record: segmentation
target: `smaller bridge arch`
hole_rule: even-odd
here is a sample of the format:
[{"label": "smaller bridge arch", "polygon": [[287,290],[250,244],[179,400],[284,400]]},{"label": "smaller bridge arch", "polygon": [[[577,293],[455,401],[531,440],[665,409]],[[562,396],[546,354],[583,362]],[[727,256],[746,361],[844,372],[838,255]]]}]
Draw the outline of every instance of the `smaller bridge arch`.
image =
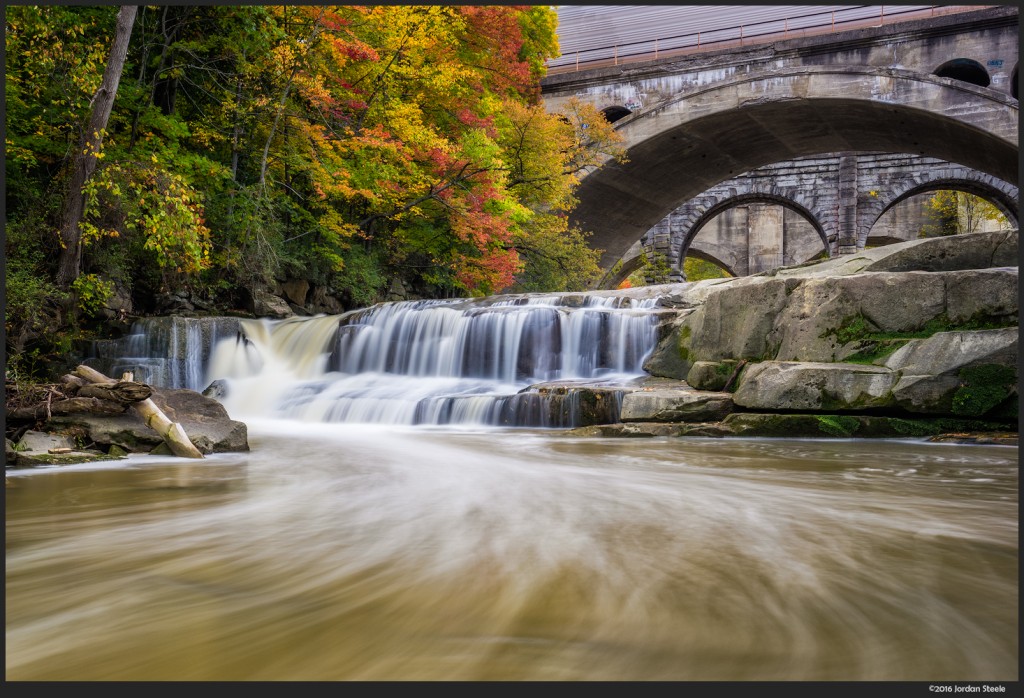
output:
[{"label": "smaller bridge arch", "polygon": [[609,123],[614,123],[627,116],[632,115],[632,110],[624,106],[618,105],[613,105],[601,109],[601,113]]},{"label": "smaller bridge arch", "polygon": [[939,77],[947,77],[983,87],[988,87],[991,83],[991,79],[985,67],[975,60],[966,58],[955,58],[940,65],[933,74]]},{"label": "smaller bridge arch", "polygon": [[864,247],[872,229],[882,215],[900,203],[916,195],[944,190],[963,191],[980,197],[990,202],[1015,226],[1019,225],[1019,188],[986,174],[964,167],[951,166],[946,168],[920,171],[889,183],[885,190],[876,191],[877,196],[861,193],[858,203],[858,247]]},{"label": "smaller bridge arch", "polygon": [[[592,233],[590,245],[604,251],[600,263],[606,270],[622,257],[628,247],[679,204],[724,181],[780,160],[830,153],[880,151],[899,152],[957,162],[1008,181],[1018,178],[1017,101],[996,91],[949,78],[915,74],[901,69],[858,66],[807,66],[731,76],[691,90],[678,91],[616,122],[616,130],[624,136],[628,160],[583,176],[577,195],[579,203],[570,215],[573,223]],[[839,254],[857,250],[857,226],[852,219],[840,230]]]},{"label": "smaller bridge arch", "polygon": [[[823,248],[829,256],[836,253],[838,238],[838,220],[835,212],[821,209],[816,200],[812,200],[802,192],[762,183],[753,185],[749,191],[736,193],[734,189],[721,195],[713,189],[699,199],[697,206],[686,207],[682,216],[673,216],[669,227],[677,229],[681,232],[682,243],[676,255],[672,257],[673,267],[680,270],[694,240],[708,222],[725,211],[748,203],[763,203],[776,204],[795,212],[808,221],[821,240]],[[733,272],[730,265],[717,260],[709,260]]]}]

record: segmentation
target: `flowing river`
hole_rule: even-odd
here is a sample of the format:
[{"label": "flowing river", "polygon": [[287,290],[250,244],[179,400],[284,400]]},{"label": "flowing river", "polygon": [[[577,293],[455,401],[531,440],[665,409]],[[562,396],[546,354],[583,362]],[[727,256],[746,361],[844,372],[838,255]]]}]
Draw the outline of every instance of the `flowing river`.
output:
[{"label": "flowing river", "polygon": [[[203,359],[204,381],[221,377],[226,385],[225,407],[248,424],[251,452],[214,454],[200,461],[148,455],[89,465],[7,470],[6,523],[6,678],[11,681],[123,680],[190,681],[544,681],[1016,681],[1018,677],[1018,452],[1015,446],[942,444],[917,440],[615,439],[573,437],[516,402],[532,381],[582,377],[624,381],[637,372],[643,349],[631,344],[647,305],[563,306],[542,301],[540,307],[459,308],[451,317],[399,321],[395,306],[326,332],[321,321],[242,324],[242,335],[218,336]],[[494,336],[458,323],[476,312],[502,337],[487,363],[454,359],[485,355]],[[556,348],[540,330],[561,324]],[[424,341],[415,353],[393,352]]]}]

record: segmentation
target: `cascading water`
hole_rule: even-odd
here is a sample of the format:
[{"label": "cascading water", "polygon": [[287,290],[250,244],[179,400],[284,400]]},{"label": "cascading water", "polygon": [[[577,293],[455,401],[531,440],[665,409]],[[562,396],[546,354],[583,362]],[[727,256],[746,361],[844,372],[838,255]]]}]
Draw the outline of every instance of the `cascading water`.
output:
[{"label": "cascading water", "polygon": [[230,317],[208,318],[188,318],[173,316],[143,319],[133,325],[131,333],[121,339],[98,341],[93,344],[91,355],[84,362],[111,377],[118,377],[130,370],[138,381],[165,388],[185,388],[201,392],[209,383],[205,374],[212,348],[222,339],[235,337],[239,331],[239,319]]},{"label": "cascading water", "polygon": [[[497,296],[484,299],[433,300],[386,303],[342,315],[280,320],[229,320],[227,324],[213,324],[204,336],[218,336],[204,367],[204,352],[184,347],[187,381],[173,372],[164,372],[171,386],[201,390],[212,381],[219,381],[217,395],[234,418],[275,417],[307,421],[445,425],[462,424],[544,427],[567,427],[579,424],[578,390],[538,390],[533,386],[560,381],[618,386],[645,375],[641,365],[657,341],[657,298],[581,294],[563,295]],[[146,327],[136,332],[146,338]],[[614,400],[622,395],[611,390]]]}]

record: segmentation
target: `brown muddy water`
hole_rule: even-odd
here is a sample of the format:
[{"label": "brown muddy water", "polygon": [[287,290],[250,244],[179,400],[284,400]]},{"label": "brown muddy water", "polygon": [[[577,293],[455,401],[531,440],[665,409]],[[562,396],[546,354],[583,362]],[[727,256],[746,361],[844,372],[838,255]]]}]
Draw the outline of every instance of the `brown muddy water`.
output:
[{"label": "brown muddy water", "polygon": [[542,430],[428,428],[251,421],[251,453],[212,455],[201,461],[141,455],[111,464],[6,471],[6,677],[8,681],[177,680],[231,681],[538,680],[565,681],[1016,681],[1018,677],[1018,447],[854,440],[585,439]]}]

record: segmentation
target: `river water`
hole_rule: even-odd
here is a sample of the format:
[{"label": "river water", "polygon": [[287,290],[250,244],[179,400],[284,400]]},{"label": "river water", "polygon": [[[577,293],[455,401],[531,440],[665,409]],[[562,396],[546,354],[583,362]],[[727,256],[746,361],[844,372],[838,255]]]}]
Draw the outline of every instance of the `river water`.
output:
[{"label": "river water", "polygon": [[216,379],[228,414],[248,424],[250,453],[211,454],[201,461],[146,455],[88,465],[7,470],[6,499],[6,676],[7,680],[306,681],[1016,681],[1018,677],[1018,447],[917,441],[572,437],[577,414],[530,387],[551,380],[627,381],[643,374],[642,363],[656,339],[656,299],[607,295],[547,296],[391,304],[344,316],[280,321],[179,320],[140,326],[121,353],[108,347],[108,359],[157,385],[198,388]]},{"label": "river water", "polygon": [[671,681],[824,680],[1012,681],[1018,679],[1018,448],[897,441],[576,438],[551,430],[329,425],[253,419],[248,454],[216,454],[199,461],[138,455],[112,464],[8,471],[6,546],[6,676],[8,680],[438,680]]}]

